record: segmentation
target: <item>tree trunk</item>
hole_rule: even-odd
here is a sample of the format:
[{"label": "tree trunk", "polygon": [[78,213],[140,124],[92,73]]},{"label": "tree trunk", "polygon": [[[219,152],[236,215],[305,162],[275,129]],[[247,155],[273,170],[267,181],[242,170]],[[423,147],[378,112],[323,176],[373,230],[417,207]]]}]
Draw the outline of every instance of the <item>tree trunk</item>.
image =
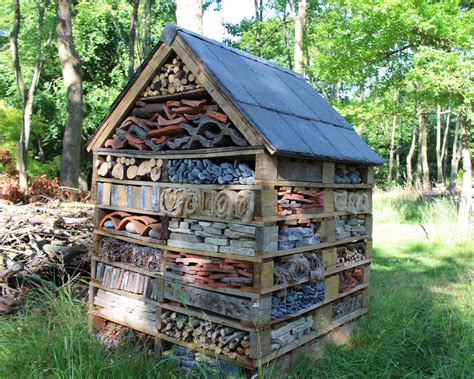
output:
[{"label": "tree trunk", "polygon": [[38,12],[37,34],[36,47],[36,55],[35,64],[31,81],[28,88],[25,84],[23,78],[19,56],[18,38],[21,26],[21,9],[19,0],[14,0],[14,23],[12,31],[10,35],[10,46],[15,77],[19,91],[23,101],[22,120],[22,125],[20,139],[16,146],[16,167],[18,172],[20,188],[26,191],[28,190],[27,163],[28,157],[30,133],[31,133],[31,121],[33,110],[33,106],[34,94],[38,85],[40,76],[43,66],[42,50],[44,17],[45,11],[50,1],[46,0],[42,5],[39,1],[36,3]]},{"label": "tree trunk", "polygon": [[129,32],[129,49],[128,53],[129,57],[128,70],[128,79],[131,79],[135,71],[134,62],[135,52],[136,29],[138,14],[139,0],[133,0],[132,5],[131,24]]},{"label": "tree trunk", "polygon": [[459,208],[458,219],[458,224],[467,229],[469,220],[469,216],[472,204],[472,171],[470,151],[471,129],[471,122],[466,119],[465,113],[462,110],[459,115],[462,133],[461,140],[461,152],[463,164],[463,183]]},{"label": "tree trunk", "polygon": [[152,0],[144,0],[143,15],[143,34],[142,51],[143,59],[145,59],[151,50],[151,36],[150,31]]},{"label": "tree trunk", "polygon": [[448,148],[449,132],[450,122],[451,110],[449,107],[446,113],[446,125],[445,127],[443,139],[441,153],[441,158],[444,176],[444,180],[446,181],[447,171],[447,166]]},{"label": "tree trunk", "polygon": [[202,34],[203,32],[202,16],[203,12],[202,5],[202,0],[176,0],[176,13],[177,25],[192,31]]},{"label": "tree trunk", "polygon": [[412,167],[412,161],[415,151],[416,147],[417,133],[417,129],[415,125],[413,128],[412,139],[412,141],[410,147],[406,160],[407,171],[406,174],[406,183],[407,189],[411,189],[413,188]]},{"label": "tree trunk", "polygon": [[60,181],[61,185],[66,187],[77,188],[78,184],[80,165],[80,153],[82,138],[83,104],[82,77],[82,71],[80,59],[75,49],[72,32],[71,11],[71,0],[57,0],[56,5],[56,30],[58,53],[62,67],[64,84],[67,92],[67,115],[63,141],[63,146],[61,158]]},{"label": "tree trunk", "polygon": [[421,136],[421,130],[418,135],[418,142],[419,146],[418,151],[417,166],[415,182],[415,187],[417,191],[421,191],[422,189],[422,160],[421,141],[422,137]]},{"label": "tree trunk", "polygon": [[457,184],[456,182],[459,160],[460,162],[462,152],[461,148],[460,137],[460,128],[461,128],[460,124],[459,115],[456,124],[454,137],[452,149],[451,170],[450,175],[450,180],[449,191],[453,197],[456,192],[456,188]]},{"label": "tree trunk", "polygon": [[419,118],[420,138],[420,147],[422,164],[423,174],[423,191],[431,191],[430,179],[429,170],[427,149],[428,129],[427,131],[426,116],[424,112],[420,112]]},{"label": "tree trunk", "polygon": [[388,178],[387,180],[388,182],[388,188],[389,192],[392,188],[393,170],[394,153],[395,141],[395,137],[397,122],[397,114],[393,115],[392,123],[391,138],[389,156]]},{"label": "tree trunk", "polygon": [[262,1],[264,0],[254,0],[255,14],[255,44],[257,52],[257,55],[260,55],[261,41],[261,24],[263,17],[263,6]]},{"label": "tree trunk", "polygon": [[437,108],[437,110],[436,115],[437,113],[436,134],[436,150],[437,172],[437,184],[440,184],[444,182],[443,168],[442,163],[441,140],[441,121],[442,115],[441,111],[441,107],[438,103]]},{"label": "tree trunk", "polygon": [[[290,6],[290,10],[294,18],[295,26],[295,37],[294,60],[294,71],[303,74],[303,48],[304,30],[306,14],[307,0],[293,0],[289,2]],[[296,3],[299,9],[294,9],[296,8]]]},{"label": "tree trunk", "polygon": [[286,11],[285,12],[284,10],[283,15],[284,35],[287,59],[288,68],[293,71],[293,60],[291,54],[290,44],[289,39],[289,33],[288,31]]}]

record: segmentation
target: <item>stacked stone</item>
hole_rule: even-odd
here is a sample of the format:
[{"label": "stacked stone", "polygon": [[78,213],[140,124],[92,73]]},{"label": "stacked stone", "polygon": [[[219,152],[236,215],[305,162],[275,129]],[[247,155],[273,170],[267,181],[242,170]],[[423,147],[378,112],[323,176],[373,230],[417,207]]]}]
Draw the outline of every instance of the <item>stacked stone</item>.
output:
[{"label": "stacked stone", "polygon": [[192,219],[185,219],[183,220],[174,218],[170,220],[168,229],[170,233],[168,244],[170,246],[215,252],[252,256],[255,252],[255,238],[256,228],[252,226],[240,224],[217,222],[200,221]]},{"label": "stacked stone", "polygon": [[361,218],[357,218],[349,216],[338,216],[335,221],[336,225],[336,240],[357,236],[365,235],[366,231],[364,224],[365,220]]},{"label": "stacked stone", "polygon": [[344,299],[332,305],[332,319],[337,320],[345,316],[362,308],[362,294],[358,294]]},{"label": "stacked stone", "polygon": [[278,246],[278,250],[283,250],[300,247],[318,244],[321,242],[321,237],[316,231],[316,226],[310,223],[305,226],[300,227],[296,226],[282,225],[279,227]]},{"label": "stacked stone", "polygon": [[306,334],[310,334],[313,323],[313,317],[314,316],[310,315],[306,317],[301,317],[294,321],[287,323],[271,330],[271,349],[274,350],[280,349],[284,347],[292,342],[298,338],[302,338]]},{"label": "stacked stone", "polygon": [[296,288],[280,295],[276,295],[272,296],[272,301],[271,318],[272,320],[280,318],[280,317],[294,313],[318,303],[322,302],[325,298],[325,286],[324,281],[317,281],[315,282],[296,287]]},{"label": "stacked stone", "polygon": [[170,182],[175,183],[210,184],[230,184],[253,185],[255,182],[255,172],[245,163],[240,163],[237,159],[233,163],[225,162],[217,164],[208,159],[173,159],[168,161],[168,174]]},{"label": "stacked stone", "polygon": [[361,184],[362,180],[360,172],[356,167],[348,166],[341,164],[337,164],[335,171],[334,182],[338,184]]}]

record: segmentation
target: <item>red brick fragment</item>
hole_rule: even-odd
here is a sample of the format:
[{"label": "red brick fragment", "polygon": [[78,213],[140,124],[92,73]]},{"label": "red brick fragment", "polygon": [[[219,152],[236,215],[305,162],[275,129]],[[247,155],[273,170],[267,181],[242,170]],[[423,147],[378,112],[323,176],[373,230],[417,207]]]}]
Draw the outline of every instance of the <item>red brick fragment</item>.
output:
[{"label": "red brick fragment", "polygon": [[214,119],[223,123],[226,123],[228,119],[228,118],[225,114],[218,112],[213,111],[211,110],[207,110],[206,114],[210,117]]}]

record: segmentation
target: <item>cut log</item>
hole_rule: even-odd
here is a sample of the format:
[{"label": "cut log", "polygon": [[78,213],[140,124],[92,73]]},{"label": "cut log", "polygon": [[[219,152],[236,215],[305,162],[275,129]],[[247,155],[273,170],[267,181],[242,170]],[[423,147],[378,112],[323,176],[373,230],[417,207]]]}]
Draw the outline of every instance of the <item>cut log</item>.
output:
[{"label": "cut log", "polygon": [[159,168],[155,166],[151,169],[150,176],[151,180],[156,182],[157,180],[158,182],[161,176],[161,168]]},{"label": "cut log", "polygon": [[109,169],[109,163],[107,162],[103,162],[97,171],[98,175],[103,177],[107,176]]},{"label": "cut log", "polygon": [[130,165],[127,169],[126,175],[128,179],[132,180],[133,178],[134,180],[137,175],[138,169],[138,166],[134,165]]},{"label": "cut log", "polygon": [[112,176],[117,179],[122,180],[123,180],[124,176],[124,166],[120,163],[116,163],[112,170]]}]

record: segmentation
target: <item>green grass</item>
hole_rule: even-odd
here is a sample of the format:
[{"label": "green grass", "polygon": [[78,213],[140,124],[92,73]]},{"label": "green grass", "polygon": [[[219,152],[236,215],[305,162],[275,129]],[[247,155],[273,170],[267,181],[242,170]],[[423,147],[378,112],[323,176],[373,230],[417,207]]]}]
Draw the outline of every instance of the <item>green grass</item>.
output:
[{"label": "green grass", "polygon": [[[455,216],[447,199],[438,203],[424,202],[414,199],[389,199],[379,196],[375,198],[374,254],[371,275],[369,314],[365,322],[347,346],[327,346],[325,356],[316,365],[302,355],[291,373],[281,373],[283,377],[299,378],[412,377],[462,378],[474,377],[474,327],[473,292],[472,279],[474,271],[474,232],[464,236],[452,221]],[[24,314],[4,318],[0,324],[0,378],[170,378],[183,376],[172,370],[167,362],[157,362],[148,351],[142,352],[139,346],[127,346],[122,350],[105,351],[97,340],[88,333],[85,304],[72,295],[72,290],[66,288],[56,297],[44,291],[31,294]],[[396,222],[401,218],[404,223]]]}]

